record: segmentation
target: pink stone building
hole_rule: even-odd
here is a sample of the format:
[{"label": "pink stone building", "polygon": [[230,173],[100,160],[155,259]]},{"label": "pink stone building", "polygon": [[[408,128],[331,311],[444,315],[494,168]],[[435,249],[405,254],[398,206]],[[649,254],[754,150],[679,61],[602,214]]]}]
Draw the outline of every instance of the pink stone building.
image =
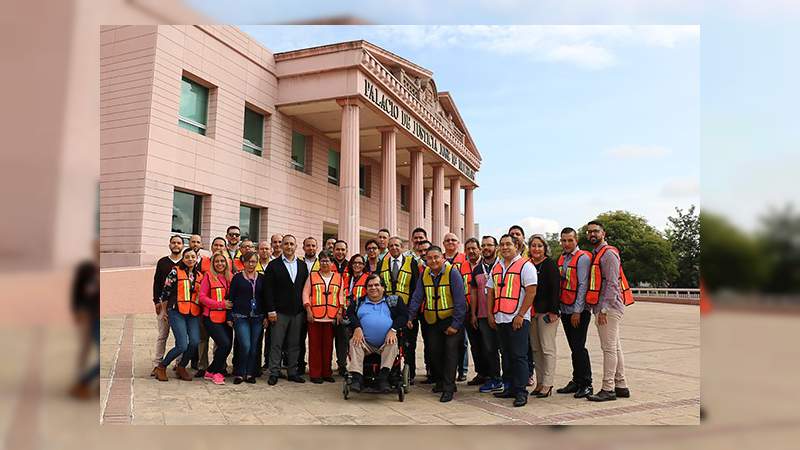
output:
[{"label": "pink stone building", "polygon": [[444,233],[451,230],[464,238],[475,235],[473,196],[481,157],[450,93],[438,90],[431,71],[366,41],[355,41],[274,54],[234,26],[109,26],[101,28],[100,71],[100,137],[101,141],[100,206],[101,263],[105,267],[150,265],[165,254],[169,235],[200,233],[207,249],[214,236],[223,236],[228,225],[239,225],[243,233],[262,240],[274,233],[292,233],[301,240],[308,235],[321,239],[332,234],[351,243],[351,252],[363,251],[363,242],[385,227],[406,240],[415,226],[425,227],[433,243],[440,243]]}]

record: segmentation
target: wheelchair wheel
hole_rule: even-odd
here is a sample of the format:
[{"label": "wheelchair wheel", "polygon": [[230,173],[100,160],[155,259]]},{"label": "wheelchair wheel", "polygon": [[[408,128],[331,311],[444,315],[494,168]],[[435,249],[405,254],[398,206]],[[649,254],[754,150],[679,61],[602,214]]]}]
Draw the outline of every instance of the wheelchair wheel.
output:
[{"label": "wheelchair wheel", "polygon": [[403,402],[405,397],[405,388],[402,386],[403,385],[398,383],[397,388],[398,398],[400,402]]},{"label": "wheelchair wheel", "polygon": [[402,381],[401,385],[404,392],[404,393],[408,393],[410,389],[409,383],[410,373],[410,366],[406,363],[405,363],[402,370]]},{"label": "wheelchair wheel", "polygon": [[343,396],[346,401],[349,397],[350,393],[350,384],[349,384],[347,379],[345,379],[343,386]]}]

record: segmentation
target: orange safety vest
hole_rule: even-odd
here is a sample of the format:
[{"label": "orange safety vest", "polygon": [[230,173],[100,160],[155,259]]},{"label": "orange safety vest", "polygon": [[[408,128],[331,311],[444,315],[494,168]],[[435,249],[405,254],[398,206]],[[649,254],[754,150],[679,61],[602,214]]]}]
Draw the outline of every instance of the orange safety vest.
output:
[{"label": "orange safety vest", "polygon": [[339,294],[342,287],[342,278],[338,273],[334,271],[326,291],[325,282],[319,272],[313,272],[310,274],[311,292],[311,306],[312,314],[315,319],[322,319],[324,318],[335,319],[341,306],[339,303]]},{"label": "orange safety vest", "polygon": [[457,253],[454,257],[451,263],[461,274],[463,278],[464,282],[464,288],[466,301],[468,306],[470,303],[470,285],[472,277],[472,270],[471,265],[468,259],[464,253]]},{"label": "orange safety vest", "polygon": [[183,269],[177,268],[177,275],[178,283],[176,287],[178,311],[182,314],[196,316],[200,315],[201,311],[198,296],[199,289],[203,276],[202,272],[198,273],[193,283]]},{"label": "orange safety vest", "polygon": [[[602,248],[593,256],[591,266],[589,283],[589,287],[586,296],[586,303],[590,305],[594,305],[598,303],[603,280],[600,263],[601,258],[607,250],[614,252],[619,258],[620,254],[617,248],[610,245],[607,245]],[[625,306],[633,304],[634,300],[632,292],[623,270],[620,257],[619,276],[620,291]]]},{"label": "orange safety vest", "polygon": [[346,302],[345,309],[349,306],[349,301],[354,301],[366,294],[365,293],[366,285],[366,280],[369,275],[369,273],[364,272],[353,284],[352,290],[350,290],[349,283],[347,284],[348,291],[346,295]]},{"label": "orange safety vest", "polygon": [[498,262],[492,269],[492,275],[494,286],[494,302],[493,313],[497,313],[512,314],[516,313],[519,306],[519,299],[522,288],[521,277],[521,272],[524,265],[528,260],[525,258],[520,258],[509,266],[504,275],[502,265]]},{"label": "orange safety vest", "polygon": [[587,256],[591,259],[591,252],[579,249],[574,255],[568,264],[565,272],[564,267],[564,256],[563,254],[559,257],[558,262],[559,271],[561,278],[560,286],[561,290],[560,297],[562,303],[566,305],[573,305],[577,297],[578,283],[577,266],[579,259],[583,256]]},{"label": "orange safety vest", "polygon": [[[210,278],[211,298],[216,301],[222,303],[228,296],[227,287],[220,281],[218,277],[212,274],[209,274]],[[221,308],[209,308],[209,317],[212,323],[222,324],[226,322],[226,316],[227,314],[225,306]]]}]

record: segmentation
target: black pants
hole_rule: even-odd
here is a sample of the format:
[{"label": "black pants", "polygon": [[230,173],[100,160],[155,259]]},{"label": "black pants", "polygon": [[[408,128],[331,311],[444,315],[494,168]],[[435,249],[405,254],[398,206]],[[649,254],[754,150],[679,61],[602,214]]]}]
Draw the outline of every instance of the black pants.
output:
[{"label": "black pants", "polygon": [[576,328],[573,327],[570,320],[571,314],[562,314],[561,318],[565,334],[571,351],[571,355],[573,371],[573,381],[581,387],[592,386],[592,374],[589,353],[586,346],[587,333],[591,318],[591,311],[582,311],[579,326]]},{"label": "black pants", "polygon": [[502,375],[504,383],[509,384],[511,392],[515,394],[523,392],[527,392],[527,382],[529,378],[528,369],[528,359],[527,352],[530,347],[529,342],[530,321],[524,320],[520,329],[516,330],[512,330],[512,323],[497,323],[497,333],[499,338],[502,355],[502,363],[503,371]]},{"label": "black pants", "polygon": [[500,365],[499,342],[496,330],[491,328],[488,323],[488,319],[481,317],[478,321],[478,332],[480,335],[481,353],[485,362],[485,367],[484,372],[477,372],[490,378],[496,379],[500,377]]},{"label": "black pants", "polygon": [[[418,337],[421,324],[418,318],[413,321],[414,325],[412,329],[404,328],[403,332],[404,336],[403,341],[404,361],[409,365],[410,372],[409,376],[412,380],[416,375],[416,350]],[[425,347],[427,353],[427,344]]]},{"label": "black pants", "polygon": [[205,327],[209,336],[214,342],[216,347],[213,356],[213,361],[207,366],[207,371],[211,373],[220,373],[225,369],[227,357],[230,353],[231,349],[230,327],[225,323],[220,324],[214,323],[207,317],[204,317]]},{"label": "black pants", "polygon": [[486,354],[483,347],[482,336],[479,329],[472,327],[471,323],[467,323],[465,326],[471,354],[473,361],[475,371],[479,376],[488,377],[488,371],[487,367]]},{"label": "black pants", "polygon": [[455,382],[456,373],[460,351],[459,346],[463,346],[464,332],[463,327],[455,334],[449,336],[445,334],[445,330],[452,324],[452,318],[440,320],[430,326],[428,340],[431,352],[430,356],[431,370],[433,376],[442,387],[442,392],[455,392],[456,389]]},{"label": "black pants", "polygon": [[347,365],[347,357],[349,349],[349,341],[347,329],[347,326],[343,324],[334,324],[333,327],[335,350],[337,365],[337,369],[346,369]]}]

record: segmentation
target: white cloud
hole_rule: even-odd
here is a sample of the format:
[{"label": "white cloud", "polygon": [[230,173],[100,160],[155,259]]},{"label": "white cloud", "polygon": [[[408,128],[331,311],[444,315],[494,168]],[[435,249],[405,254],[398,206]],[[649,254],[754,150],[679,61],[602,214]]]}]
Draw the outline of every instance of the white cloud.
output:
[{"label": "white cloud", "polygon": [[613,49],[623,46],[640,45],[647,47],[672,48],[683,42],[696,41],[699,37],[699,26],[624,26],[602,25],[568,26],[530,26],[526,25],[508,26],[477,25],[437,26],[397,25],[393,26],[378,26],[367,31],[375,33],[376,37],[390,41],[399,41],[418,48],[443,48],[466,47],[503,54],[525,56],[537,60],[571,64],[584,69],[600,69],[612,66],[618,61]]},{"label": "white cloud", "polygon": [[662,197],[674,198],[700,196],[700,183],[698,178],[694,177],[688,177],[686,178],[678,178],[670,180],[663,185],[661,192]]},{"label": "white cloud", "polygon": [[659,146],[629,145],[621,145],[607,150],[606,154],[609,156],[620,159],[658,158],[671,154],[671,150],[665,147]]}]

